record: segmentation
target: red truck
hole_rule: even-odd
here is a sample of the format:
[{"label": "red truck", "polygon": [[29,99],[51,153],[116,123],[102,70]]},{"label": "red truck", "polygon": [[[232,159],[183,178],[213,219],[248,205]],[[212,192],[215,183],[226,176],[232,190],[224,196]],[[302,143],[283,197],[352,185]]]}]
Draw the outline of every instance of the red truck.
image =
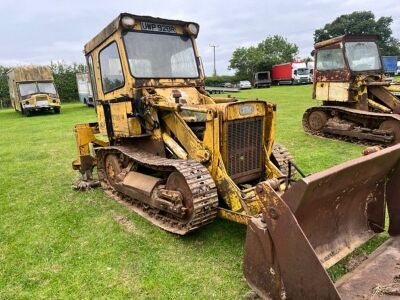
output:
[{"label": "red truck", "polygon": [[285,63],[272,66],[272,81],[276,84],[294,84],[309,83],[310,81],[309,70],[304,62],[293,62],[289,63]]}]

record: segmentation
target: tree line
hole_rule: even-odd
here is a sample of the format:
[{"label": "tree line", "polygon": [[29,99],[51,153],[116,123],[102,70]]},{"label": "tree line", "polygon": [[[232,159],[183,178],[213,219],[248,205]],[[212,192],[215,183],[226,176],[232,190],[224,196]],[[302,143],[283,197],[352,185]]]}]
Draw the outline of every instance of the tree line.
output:
[{"label": "tree line", "polygon": [[[76,73],[86,72],[86,64],[73,63],[69,64],[61,62],[56,62],[58,63],[51,62],[49,66],[52,70],[54,78],[54,83],[59,94],[60,98],[62,102],[67,102],[76,101],[79,99],[78,94],[78,90],[76,82]],[[13,67],[3,66],[0,65],[0,100],[3,106],[10,106],[10,101],[8,84],[7,73]]]},{"label": "tree line", "polygon": [[[379,34],[378,45],[380,49],[381,55],[391,55],[400,56],[400,41],[392,35],[391,25],[393,21],[392,17],[381,17],[377,20],[371,11],[357,11],[352,13],[339,16],[332,22],[327,24],[323,27],[315,30],[314,35],[314,41],[315,43],[337,36],[348,34]],[[271,70],[272,65],[289,62],[293,61],[297,57],[299,50],[297,45],[288,41],[285,37],[274,35],[266,38],[255,46],[245,47],[240,47],[235,49],[229,62],[229,69],[234,70],[237,78],[245,80],[250,80],[255,72]],[[305,60],[310,60],[308,56]]]},{"label": "tree line", "polygon": [[[282,63],[293,61],[299,53],[299,49],[297,45],[289,42],[286,38],[278,35],[274,35],[268,37],[254,46],[246,47],[240,47],[235,49],[229,62],[229,69],[235,70],[235,76],[213,77],[206,79],[207,84],[214,84],[234,80],[250,80],[255,72],[270,70],[272,65]],[[400,41],[392,35],[391,25],[393,21],[392,17],[381,17],[377,20],[371,11],[357,11],[352,13],[339,16],[332,22],[327,24],[323,27],[315,30],[314,35],[314,42],[322,41],[337,36],[345,34],[379,34],[379,39],[378,44],[382,55],[395,55],[400,56]],[[87,67],[83,64],[74,63],[70,64],[58,62],[49,64],[54,75],[55,84],[62,102],[75,101],[78,99],[78,92],[75,75],[79,72],[84,72]],[[5,104],[9,103],[9,95],[7,79],[7,72],[12,68],[0,65],[0,101]],[[311,59],[307,56],[306,60]]]}]

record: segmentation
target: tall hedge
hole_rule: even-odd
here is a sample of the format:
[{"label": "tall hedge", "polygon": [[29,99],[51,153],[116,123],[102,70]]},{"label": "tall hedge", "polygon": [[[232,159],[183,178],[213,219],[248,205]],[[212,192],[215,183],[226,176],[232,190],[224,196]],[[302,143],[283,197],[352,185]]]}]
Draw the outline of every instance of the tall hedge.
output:
[{"label": "tall hedge", "polygon": [[241,79],[235,76],[225,75],[221,75],[223,76],[214,76],[206,77],[205,80],[205,85],[210,86],[218,86],[228,82],[230,83],[234,83],[240,80]]},{"label": "tall hedge", "polygon": [[0,66],[0,108],[6,106],[4,107],[10,106],[9,92],[8,88],[7,75],[6,75],[10,68],[4,66]]},{"label": "tall hedge", "polygon": [[52,68],[53,73],[55,85],[59,94],[60,98],[62,102],[67,102],[76,101],[79,99],[78,94],[78,90],[76,82],[76,73],[86,72],[86,66],[83,64],[79,64],[75,63],[71,64],[59,63],[51,63],[50,67]]}]

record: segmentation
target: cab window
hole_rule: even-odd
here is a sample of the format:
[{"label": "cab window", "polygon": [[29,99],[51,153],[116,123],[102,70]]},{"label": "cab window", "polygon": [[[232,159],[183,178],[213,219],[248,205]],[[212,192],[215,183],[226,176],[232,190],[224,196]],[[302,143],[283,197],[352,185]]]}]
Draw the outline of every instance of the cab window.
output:
[{"label": "cab window", "polygon": [[319,50],[317,54],[317,69],[322,71],[326,70],[330,70],[343,69],[345,66],[344,58],[342,49],[340,48],[336,48],[338,49],[329,49]]},{"label": "cab window", "polygon": [[93,93],[93,95],[94,99],[98,99],[97,92],[95,77],[94,72],[92,56],[90,55],[88,55],[87,58],[88,70],[89,68],[90,83]]},{"label": "cab window", "polygon": [[102,82],[103,92],[106,93],[114,90],[123,86],[124,86],[124,77],[122,71],[121,63],[119,55],[118,50],[117,44],[114,42],[109,45],[103,49],[101,51],[99,55],[100,66]]}]

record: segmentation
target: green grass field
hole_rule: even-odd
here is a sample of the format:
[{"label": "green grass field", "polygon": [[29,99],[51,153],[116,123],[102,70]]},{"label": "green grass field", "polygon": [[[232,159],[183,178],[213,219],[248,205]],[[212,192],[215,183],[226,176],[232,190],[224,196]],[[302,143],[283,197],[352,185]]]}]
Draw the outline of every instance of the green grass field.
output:
[{"label": "green grass field", "polygon": [[[94,110],[79,104],[64,104],[60,115],[41,115],[25,118],[10,109],[0,111],[0,295],[0,299],[43,298],[80,298],[184,299],[195,298],[204,299],[241,299],[249,290],[242,275],[242,263],[246,227],[223,220],[219,220],[199,231],[184,237],[172,235],[156,228],[140,217],[106,197],[100,189],[84,192],[76,192],[71,189],[71,184],[79,175],[71,169],[71,162],[76,156],[75,142],[72,129],[74,124],[96,120]],[[288,147],[300,167],[309,174],[361,155],[362,146],[312,137],[303,132],[301,124],[302,114],[306,108],[315,104],[311,98],[311,85],[307,85],[243,91],[233,96],[266,99],[278,104],[277,140]]]}]

